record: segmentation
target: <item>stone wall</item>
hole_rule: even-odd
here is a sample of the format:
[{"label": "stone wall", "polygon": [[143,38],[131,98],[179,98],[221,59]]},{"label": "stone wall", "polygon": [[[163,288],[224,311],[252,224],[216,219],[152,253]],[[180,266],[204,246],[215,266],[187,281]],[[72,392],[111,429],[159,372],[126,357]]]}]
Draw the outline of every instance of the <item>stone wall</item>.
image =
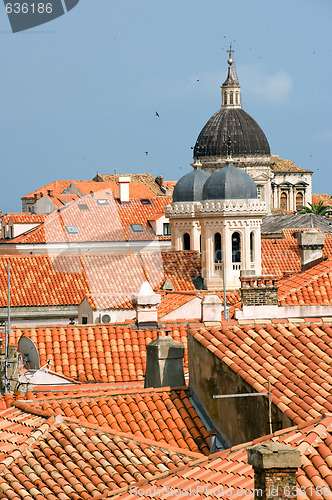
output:
[{"label": "stone wall", "polygon": [[[199,403],[211,418],[215,427],[229,446],[249,441],[263,435],[269,434],[268,411],[268,400],[265,396],[237,398],[213,399],[213,395],[224,394],[241,394],[256,391],[224,363],[189,334],[188,339],[189,385]],[[272,413],[273,431],[294,425],[292,421],[281,412],[276,406],[272,404]]]}]

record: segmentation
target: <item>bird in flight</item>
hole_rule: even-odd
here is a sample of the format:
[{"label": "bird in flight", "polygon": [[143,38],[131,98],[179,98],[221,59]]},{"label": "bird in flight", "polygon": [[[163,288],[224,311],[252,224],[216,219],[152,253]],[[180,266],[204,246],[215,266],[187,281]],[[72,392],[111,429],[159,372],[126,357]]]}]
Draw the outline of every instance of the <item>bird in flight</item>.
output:
[{"label": "bird in flight", "polygon": [[160,117],[159,113],[156,111],[155,110],[155,115],[158,117]]},{"label": "bird in flight", "polygon": [[147,152],[146,150],[145,155],[148,155],[148,151]]}]

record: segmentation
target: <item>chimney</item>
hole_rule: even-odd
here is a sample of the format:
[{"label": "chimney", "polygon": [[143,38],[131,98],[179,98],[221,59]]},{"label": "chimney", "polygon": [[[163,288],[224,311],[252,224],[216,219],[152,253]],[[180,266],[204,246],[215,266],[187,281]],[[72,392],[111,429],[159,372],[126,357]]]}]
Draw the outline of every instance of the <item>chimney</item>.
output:
[{"label": "chimney", "polygon": [[319,232],[315,229],[311,229],[305,232],[298,232],[296,236],[298,244],[300,248],[301,258],[301,270],[304,271],[308,269],[314,265],[320,262],[323,258],[322,252],[324,245],[324,233]]},{"label": "chimney", "polygon": [[248,457],[248,463],[254,467],[254,500],[274,500],[278,499],[297,500],[297,487],[296,476],[298,468],[301,464],[300,452],[296,449],[281,443],[273,442],[252,448],[247,449]]},{"label": "chimney", "polygon": [[154,328],[158,327],[158,317],[157,310],[160,304],[161,298],[159,294],[154,293],[149,283],[146,281],[142,283],[142,284],[137,294],[132,299],[134,307],[136,311],[136,322],[139,328]]},{"label": "chimney", "polygon": [[243,306],[255,306],[274,305],[278,305],[278,288],[277,286],[278,276],[240,276],[241,287],[240,291]]},{"label": "chimney", "polygon": [[146,346],[147,352],[147,361],[144,387],[179,387],[185,385],[184,373],[183,368],[184,348],[183,344],[174,340],[169,336],[164,337],[159,337]]},{"label": "chimney", "polygon": [[155,178],[155,182],[161,187],[163,186],[164,180],[162,176],[160,175]]},{"label": "chimney", "polygon": [[119,183],[119,195],[120,203],[129,203],[129,191],[130,177],[119,177],[118,181]]},{"label": "chimney", "polygon": [[205,295],[201,303],[201,312],[202,322],[221,322],[221,317],[223,305],[220,299],[217,295]]}]

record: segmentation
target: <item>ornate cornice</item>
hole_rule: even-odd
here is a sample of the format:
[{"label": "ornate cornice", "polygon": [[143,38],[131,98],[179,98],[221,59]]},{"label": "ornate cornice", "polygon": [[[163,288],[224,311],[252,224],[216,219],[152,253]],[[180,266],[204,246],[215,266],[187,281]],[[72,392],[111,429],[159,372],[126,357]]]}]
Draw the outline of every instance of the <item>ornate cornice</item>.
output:
[{"label": "ornate cornice", "polygon": [[195,215],[206,214],[229,214],[233,215],[245,213],[246,214],[250,214],[265,215],[267,211],[266,203],[259,200],[207,200],[203,201],[196,205],[195,210]]}]

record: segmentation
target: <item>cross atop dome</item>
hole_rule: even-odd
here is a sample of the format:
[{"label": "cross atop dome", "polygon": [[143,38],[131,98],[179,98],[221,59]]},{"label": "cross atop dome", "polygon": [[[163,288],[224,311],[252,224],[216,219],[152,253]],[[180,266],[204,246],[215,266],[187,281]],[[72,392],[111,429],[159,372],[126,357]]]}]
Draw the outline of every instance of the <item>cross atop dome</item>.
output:
[{"label": "cross atop dome", "polygon": [[230,47],[227,51],[229,56],[227,61],[228,63],[228,73],[227,77],[225,81],[221,87],[222,93],[222,108],[228,107],[237,108],[241,108],[241,95],[240,86],[237,77],[233,57],[234,51],[231,44]]}]

